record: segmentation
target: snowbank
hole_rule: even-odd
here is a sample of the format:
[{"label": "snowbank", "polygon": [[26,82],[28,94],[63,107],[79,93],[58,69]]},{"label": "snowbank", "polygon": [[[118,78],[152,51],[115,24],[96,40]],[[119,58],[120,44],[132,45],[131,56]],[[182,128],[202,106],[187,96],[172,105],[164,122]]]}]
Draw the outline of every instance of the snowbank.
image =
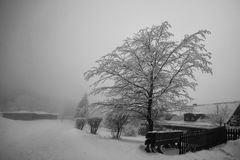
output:
[{"label": "snowbank", "polygon": [[231,141],[226,144],[214,149],[207,151],[202,151],[195,153],[188,153],[184,155],[165,155],[154,153],[146,153],[144,150],[144,137],[123,137],[123,140],[115,140],[111,139],[108,130],[102,128],[99,132],[99,135],[90,135],[86,129],[82,131],[74,128],[74,124],[72,121],[48,120],[24,121],[7,119],[0,117],[0,141],[1,145],[0,150],[0,159],[3,160],[74,160],[78,159],[83,160],[154,160],[204,160],[235,160],[240,159],[240,140],[235,141]]}]

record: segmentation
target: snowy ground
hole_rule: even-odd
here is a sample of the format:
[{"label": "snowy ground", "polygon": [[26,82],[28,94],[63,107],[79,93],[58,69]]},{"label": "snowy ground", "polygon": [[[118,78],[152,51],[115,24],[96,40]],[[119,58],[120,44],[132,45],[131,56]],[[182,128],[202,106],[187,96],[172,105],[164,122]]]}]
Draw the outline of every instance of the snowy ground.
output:
[{"label": "snowy ground", "polygon": [[136,138],[123,137],[123,140],[115,140],[111,139],[109,134],[105,129],[100,130],[99,135],[90,135],[86,130],[82,131],[75,129],[73,122],[69,121],[51,120],[41,120],[29,121],[11,120],[0,117],[0,160],[78,160],[152,160],[206,160],[235,160],[240,159],[240,140],[235,141],[231,141],[226,145],[219,146],[219,147],[209,151],[202,151],[195,153],[190,153],[183,155],[164,155],[156,153],[145,153],[143,143],[143,137],[134,137]]}]

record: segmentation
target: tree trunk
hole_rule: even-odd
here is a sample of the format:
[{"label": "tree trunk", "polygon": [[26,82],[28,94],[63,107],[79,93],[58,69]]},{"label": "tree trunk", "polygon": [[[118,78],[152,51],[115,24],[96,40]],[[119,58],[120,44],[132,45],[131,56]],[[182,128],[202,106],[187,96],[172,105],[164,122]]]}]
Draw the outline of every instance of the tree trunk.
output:
[{"label": "tree trunk", "polygon": [[148,124],[149,126],[148,131],[153,131],[154,125],[153,127],[152,112],[152,106],[153,98],[152,100],[153,96],[153,70],[150,75],[150,79],[151,83],[150,86],[149,90],[150,88],[148,95],[149,96],[148,103],[148,111],[147,118]]},{"label": "tree trunk", "polygon": [[148,127],[148,131],[153,131],[153,126],[154,128],[153,124],[152,115],[152,99],[149,99],[148,104],[148,112],[147,117]]},{"label": "tree trunk", "polygon": [[148,131],[153,131],[153,120],[151,118],[147,118],[148,126]]},{"label": "tree trunk", "polygon": [[120,135],[119,137],[120,130],[118,128],[116,135],[116,139],[119,139]]}]

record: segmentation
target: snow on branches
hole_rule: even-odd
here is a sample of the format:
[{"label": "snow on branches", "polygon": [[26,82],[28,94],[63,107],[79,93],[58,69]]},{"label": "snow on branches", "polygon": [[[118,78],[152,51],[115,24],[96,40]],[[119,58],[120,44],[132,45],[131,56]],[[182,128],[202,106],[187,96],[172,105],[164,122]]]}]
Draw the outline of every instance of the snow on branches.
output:
[{"label": "snow on branches", "polygon": [[[122,98],[122,103],[126,103],[128,107],[135,111],[143,113],[150,120],[152,116],[153,109],[162,106],[168,107],[182,104],[187,102],[192,99],[187,92],[187,88],[195,89],[197,84],[194,74],[195,71],[199,70],[203,73],[212,73],[210,58],[211,58],[211,53],[206,50],[204,43],[206,36],[211,33],[206,30],[202,30],[190,35],[186,35],[179,43],[170,39],[174,35],[168,31],[171,26],[166,21],[159,26],[154,26],[150,28],[146,28],[141,30],[132,37],[126,39],[123,44],[110,53],[104,56],[97,61],[96,60],[97,66],[92,68],[84,74],[86,81],[93,77],[97,76],[100,78],[92,85],[94,86],[93,91],[94,94],[103,93],[112,98]],[[110,80],[114,83],[110,85],[102,85],[106,80]]]}]

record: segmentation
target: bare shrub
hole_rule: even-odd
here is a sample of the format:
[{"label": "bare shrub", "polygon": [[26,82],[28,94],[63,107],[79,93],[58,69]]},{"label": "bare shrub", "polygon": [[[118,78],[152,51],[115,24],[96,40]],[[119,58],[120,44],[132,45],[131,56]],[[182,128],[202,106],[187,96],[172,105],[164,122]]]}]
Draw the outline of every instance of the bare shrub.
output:
[{"label": "bare shrub", "polygon": [[119,139],[121,135],[124,125],[126,125],[128,122],[128,118],[129,116],[123,112],[118,112],[112,111],[107,114],[105,122],[105,126],[110,129],[111,129],[111,133],[113,138]]}]

